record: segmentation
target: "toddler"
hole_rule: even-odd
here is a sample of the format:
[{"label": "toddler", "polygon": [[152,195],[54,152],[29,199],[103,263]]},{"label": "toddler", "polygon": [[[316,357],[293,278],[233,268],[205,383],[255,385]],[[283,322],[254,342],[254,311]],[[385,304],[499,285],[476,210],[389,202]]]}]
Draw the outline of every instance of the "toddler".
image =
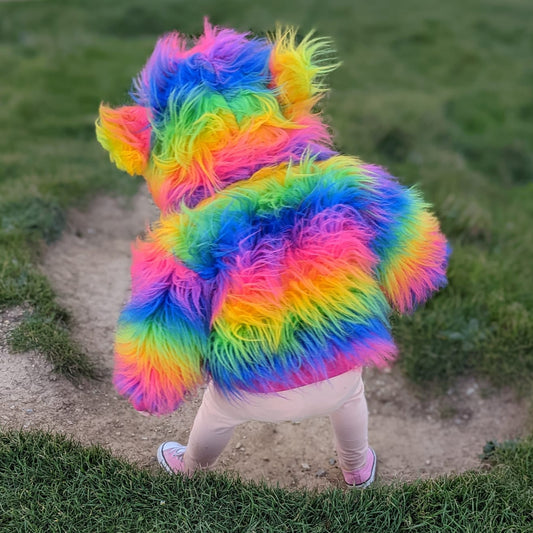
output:
[{"label": "toddler", "polygon": [[276,422],[329,414],[332,421],[340,467],[349,486],[367,487],[375,478],[376,456],[367,441],[367,410],[360,370],[367,365],[385,366],[394,359],[397,351],[390,333],[390,311],[408,312],[446,284],[447,245],[436,220],[416,189],[404,187],[384,169],[334,151],[330,132],[315,107],[324,93],[323,76],[337,66],[331,62],[329,41],[308,35],[298,43],[294,29],[278,30],[271,38],[260,38],[229,29],[213,27],[206,20],[203,34],[191,44],[177,32],[163,36],[132,87],[133,104],[115,109],[101,105],[96,136],[119,169],[144,176],[162,217],[133,248],[132,294],[119,319],[115,345],[115,385],[137,410],[159,415],[172,412],[202,383],[208,383],[186,447],[176,442],[163,443],[158,450],[159,463],[170,472],[188,472],[212,466],[228,442],[236,425],[252,420]]}]

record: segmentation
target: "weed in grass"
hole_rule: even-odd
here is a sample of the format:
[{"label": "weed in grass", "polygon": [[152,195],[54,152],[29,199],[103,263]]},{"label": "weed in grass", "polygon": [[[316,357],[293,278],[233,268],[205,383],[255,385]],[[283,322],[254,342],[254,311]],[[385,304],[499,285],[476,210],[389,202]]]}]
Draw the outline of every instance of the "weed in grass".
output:
[{"label": "weed in grass", "polygon": [[520,444],[519,440],[508,440],[500,443],[497,441],[489,441],[485,444],[483,448],[483,453],[479,456],[482,460],[491,462],[495,464],[498,462],[498,457],[505,453],[510,451],[512,452],[517,450]]}]

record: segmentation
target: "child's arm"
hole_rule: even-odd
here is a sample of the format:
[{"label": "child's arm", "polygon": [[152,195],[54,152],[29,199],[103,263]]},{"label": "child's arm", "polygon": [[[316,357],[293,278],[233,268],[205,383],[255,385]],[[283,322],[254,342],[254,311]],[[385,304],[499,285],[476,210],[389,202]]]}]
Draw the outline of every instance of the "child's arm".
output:
[{"label": "child's arm", "polygon": [[446,268],[450,249],[444,236],[440,231],[438,221],[428,208],[417,189],[404,187],[394,178],[378,167],[368,167],[374,180],[373,187],[377,198],[374,219],[377,232],[375,243],[380,262],[378,268],[379,279],[383,291],[394,309],[402,313],[412,311],[419,304],[424,302],[436,291],[446,285]]},{"label": "child's arm", "polygon": [[195,272],[187,268],[154,240],[138,241],[133,250],[132,279],[132,297],[120,315],[115,342],[115,365],[114,382],[119,392],[128,397],[135,409],[155,414],[164,414],[175,410],[188,392],[193,391],[202,383],[201,360],[207,337],[204,290],[202,281]]}]

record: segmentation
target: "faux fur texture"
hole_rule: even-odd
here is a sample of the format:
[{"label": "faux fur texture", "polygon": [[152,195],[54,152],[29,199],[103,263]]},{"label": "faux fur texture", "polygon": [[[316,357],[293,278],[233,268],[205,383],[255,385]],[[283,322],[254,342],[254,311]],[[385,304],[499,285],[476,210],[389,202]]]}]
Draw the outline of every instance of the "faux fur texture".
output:
[{"label": "faux fur texture", "polygon": [[407,313],[446,283],[447,244],[437,222],[416,189],[407,189],[383,169],[334,152],[329,131],[315,108],[324,90],[322,76],[333,69],[329,41],[308,36],[298,43],[293,30],[280,31],[267,40],[205,24],[204,32],[189,49],[184,38],[175,32],[162,37],[133,87],[134,105],[114,109],[101,105],[96,136],[118,167],[132,174],[143,174],[162,215],[157,225],[133,247],[132,297],[120,316],[116,338],[115,384],[137,409],[162,414],[176,409],[187,394],[210,377],[225,394],[280,391],[323,380],[362,365],[385,365],[397,355],[388,320],[392,308]]}]

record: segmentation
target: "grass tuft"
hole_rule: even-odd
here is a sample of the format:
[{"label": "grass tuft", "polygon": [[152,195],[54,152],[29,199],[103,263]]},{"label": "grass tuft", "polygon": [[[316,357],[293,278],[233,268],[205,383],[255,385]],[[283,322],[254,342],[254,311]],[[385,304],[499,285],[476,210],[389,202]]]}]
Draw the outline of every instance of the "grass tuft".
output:
[{"label": "grass tuft", "polygon": [[[98,373],[93,363],[82,348],[72,340],[68,327],[70,319],[68,312],[59,305],[47,279],[36,267],[42,245],[40,238],[44,230],[51,234],[56,226],[52,225],[45,229],[32,226],[4,231],[0,231],[0,308],[23,306],[28,309],[19,325],[9,333],[8,338],[11,348],[16,351],[38,350],[52,363],[54,370],[72,379],[96,377]],[[52,222],[57,218],[51,215],[45,219]],[[58,219],[62,219],[62,215],[56,215]]]},{"label": "grass tuft", "polygon": [[16,351],[21,351],[37,350],[45,356],[53,365],[53,370],[68,377],[75,379],[82,377],[96,378],[98,373],[94,363],[89,359],[84,351],[72,338],[65,322],[61,316],[44,316],[39,313],[34,313],[24,321],[9,334],[9,341],[12,348]]}]

